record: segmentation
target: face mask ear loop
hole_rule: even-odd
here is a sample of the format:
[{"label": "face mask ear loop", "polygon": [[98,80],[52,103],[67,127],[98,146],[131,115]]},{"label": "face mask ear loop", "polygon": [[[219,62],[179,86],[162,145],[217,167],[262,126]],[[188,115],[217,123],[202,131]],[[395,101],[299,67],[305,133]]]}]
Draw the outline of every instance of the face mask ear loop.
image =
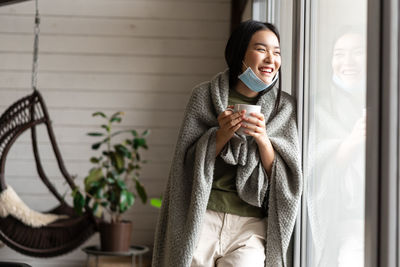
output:
[{"label": "face mask ear loop", "polygon": [[242,62],[245,66],[247,69],[248,67],[243,60]]}]

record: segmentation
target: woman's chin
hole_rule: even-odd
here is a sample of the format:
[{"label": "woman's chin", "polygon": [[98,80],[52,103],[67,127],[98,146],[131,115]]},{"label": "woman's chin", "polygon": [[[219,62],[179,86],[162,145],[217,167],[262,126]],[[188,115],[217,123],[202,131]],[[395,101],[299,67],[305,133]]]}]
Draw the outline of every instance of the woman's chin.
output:
[{"label": "woman's chin", "polygon": [[271,78],[266,78],[268,79],[265,78],[263,79],[262,79],[264,83],[269,84],[271,83],[273,79]]}]

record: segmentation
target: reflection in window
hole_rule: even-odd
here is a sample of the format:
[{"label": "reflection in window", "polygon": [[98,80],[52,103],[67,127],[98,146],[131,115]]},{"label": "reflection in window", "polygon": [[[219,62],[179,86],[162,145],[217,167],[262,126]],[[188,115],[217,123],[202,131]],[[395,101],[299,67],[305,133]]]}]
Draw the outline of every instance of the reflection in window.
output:
[{"label": "reflection in window", "polygon": [[305,173],[308,183],[307,191],[308,233],[308,249],[307,266],[326,267],[353,267],[364,266],[364,212],[366,113],[365,105],[366,93],[366,46],[365,21],[345,25],[339,24],[317,27],[311,35],[316,46],[311,53],[312,61],[316,66],[310,65],[310,75],[312,79],[310,89],[312,107],[310,117],[310,135],[308,151],[309,155],[308,169]]}]

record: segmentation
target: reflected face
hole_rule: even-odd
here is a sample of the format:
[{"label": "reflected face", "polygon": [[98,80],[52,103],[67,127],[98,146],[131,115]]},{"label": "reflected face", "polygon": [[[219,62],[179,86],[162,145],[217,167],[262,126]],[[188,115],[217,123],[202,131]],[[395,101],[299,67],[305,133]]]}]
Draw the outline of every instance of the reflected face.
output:
[{"label": "reflected face", "polygon": [[366,66],[365,43],[361,35],[357,34],[350,33],[342,36],[337,40],[334,46],[332,62],[333,73],[339,78],[348,86],[353,86],[358,84],[365,78]]},{"label": "reflected face", "polygon": [[271,83],[275,75],[279,69],[281,65],[281,59],[279,42],[277,37],[272,31],[268,30],[260,30],[253,34],[248,46],[243,60],[247,67],[243,63],[242,71],[245,71],[249,66],[257,76],[265,83]]}]

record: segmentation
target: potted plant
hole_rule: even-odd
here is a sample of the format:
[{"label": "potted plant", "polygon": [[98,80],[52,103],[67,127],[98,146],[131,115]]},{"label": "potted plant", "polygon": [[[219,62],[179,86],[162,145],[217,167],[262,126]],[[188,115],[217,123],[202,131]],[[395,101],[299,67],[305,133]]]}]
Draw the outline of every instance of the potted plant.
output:
[{"label": "potted plant", "polygon": [[[117,112],[109,117],[102,112],[97,112],[92,114],[95,117],[102,117],[105,123],[100,126],[103,131],[87,133],[90,136],[101,138],[92,145],[92,149],[96,151],[102,148],[101,154],[96,157],[91,157],[90,160],[94,165],[90,170],[88,175],[84,179],[84,191],[77,187],[72,193],[75,210],[80,214],[85,208],[90,210],[97,216],[102,218],[99,226],[101,241],[101,248],[105,251],[123,251],[129,250],[131,238],[131,231],[132,227],[131,222],[122,220],[122,215],[134,204],[135,200],[139,197],[143,203],[147,203],[147,196],[145,188],[139,180],[139,173],[142,166],[146,161],[142,160],[140,153],[142,149],[148,149],[146,138],[150,130],[145,130],[141,135],[135,130],[129,130],[113,131],[114,123],[121,123],[123,112]],[[158,199],[151,200],[154,205],[160,204]],[[122,141],[114,142],[117,136],[121,139],[123,136]]]}]

